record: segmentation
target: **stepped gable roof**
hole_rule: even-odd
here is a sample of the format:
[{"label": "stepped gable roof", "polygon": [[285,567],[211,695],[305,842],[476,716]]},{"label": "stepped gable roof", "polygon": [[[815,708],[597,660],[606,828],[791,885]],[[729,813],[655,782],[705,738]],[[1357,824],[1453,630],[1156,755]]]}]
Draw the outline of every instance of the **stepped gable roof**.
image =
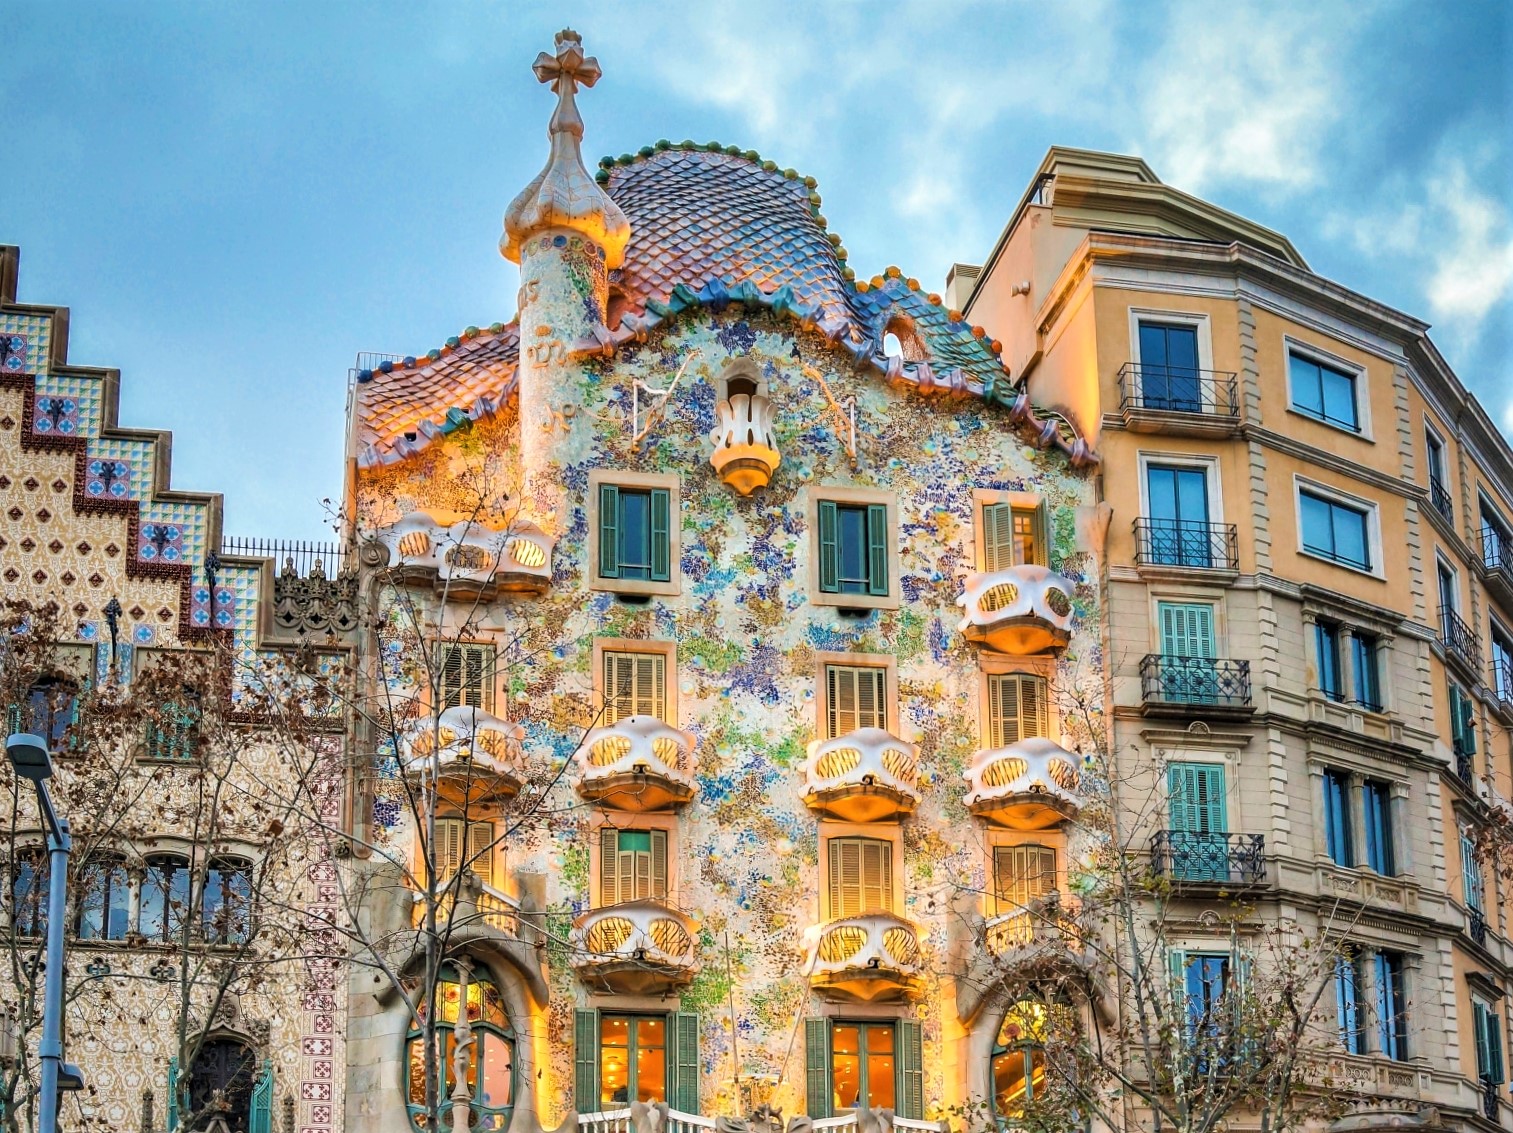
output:
[{"label": "stepped gable roof", "polygon": [[[568,345],[573,353],[609,356],[625,342],[644,341],[652,330],[696,306],[719,310],[732,301],[793,318],[851,356],[853,366],[923,392],[996,402],[1011,408],[1010,421],[1041,447],[1058,447],[1080,466],[1098,459],[1063,418],[1039,416],[1002,366],[998,344],[894,267],[869,281],[855,281],[839,238],[828,233],[813,181],[732,146],[659,143],[602,163],[596,178],[630,220],[631,236],[622,265],[611,272],[611,327],[596,326],[592,336]],[[466,423],[492,413],[514,394],[519,351],[518,324],[513,322],[481,332],[472,327],[422,359],[412,358],[357,373],[357,459],[362,468],[398,461]],[[903,353],[888,355],[883,346],[888,334],[897,335]]]}]

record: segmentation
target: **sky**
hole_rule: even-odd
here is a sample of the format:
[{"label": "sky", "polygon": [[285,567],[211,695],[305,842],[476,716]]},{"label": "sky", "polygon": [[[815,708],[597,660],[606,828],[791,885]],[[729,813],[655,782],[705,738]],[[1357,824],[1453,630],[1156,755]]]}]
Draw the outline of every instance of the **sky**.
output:
[{"label": "sky", "polygon": [[9,157],[0,184],[0,241],[22,246],[20,300],[70,306],[70,361],[122,370],[121,425],[173,430],[173,486],[224,493],[226,534],[284,538],[329,536],[327,498],[339,496],[348,372],[359,350],[421,355],[464,328],[513,316],[516,270],[496,250],[504,208],[543,165],[552,97],[528,69],[565,21],[579,31],[605,76],[580,98],[588,163],[662,140],[733,143],[818,179],[824,212],[863,279],[894,265],[939,291],[951,263],[983,260],[1051,144],[1140,154],[1164,181],[1286,234],[1318,273],[1433,324],[1432,338],[1507,434],[1513,422],[1513,2],[1283,2],[783,3],[430,3],[9,1],[0,108]]}]

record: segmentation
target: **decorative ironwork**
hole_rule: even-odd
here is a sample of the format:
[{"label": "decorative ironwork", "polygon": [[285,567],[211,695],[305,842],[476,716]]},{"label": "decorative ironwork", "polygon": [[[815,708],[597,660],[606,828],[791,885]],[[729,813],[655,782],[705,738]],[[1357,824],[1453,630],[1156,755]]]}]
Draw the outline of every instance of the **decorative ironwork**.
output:
[{"label": "decorative ironwork", "polygon": [[1256,834],[1160,830],[1153,835],[1150,849],[1152,873],[1179,882],[1219,883],[1247,885],[1260,884],[1265,878],[1264,835]]},{"label": "decorative ironwork", "polygon": [[1498,1084],[1490,1079],[1483,1079],[1481,1085],[1482,1106],[1484,1114],[1489,1120],[1495,1123],[1500,1123],[1500,1102]]},{"label": "decorative ironwork", "polygon": [[1461,747],[1458,743],[1454,746],[1455,768],[1455,775],[1467,787],[1473,786],[1475,778],[1474,753]]},{"label": "decorative ironwork", "polygon": [[103,610],[111,640],[111,653],[112,665],[118,653],[119,620],[124,612],[118,597],[113,596],[106,605]]},{"label": "decorative ironwork", "polygon": [[1236,373],[1165,365],[1145,365],[1129,362],[1120,367],[1118,375],[1122,411],[1141,410],[1225,417],[1238,416],[1237,379]]},{"label": "decorative ironwork", "polygon": [[241,537],[226,537],[221,540],[220,557],[231,556],[272,559],[277,564],[286,565],[292,561],[296,573],[308,576],[318,559],[324,571],[332,577],[344,572],[346,551],[335,542],[308,541],[287,541]]},{"label": "decorative ironwork", "polygon": [[1252,707],[1252,697],[1249,661],[1153,654],[1143,657],[1140,667],[1143,703],[1147,706],[1180,706],[1198,708],[1239,709]]},{"label": "decorative ironwork", "polygon": [[1447,605],[1439,607],[1439,614],[1442,643],[1448,653],[1473,670],[1480,670],[1481,659],[1479,636],[1459,615],[1455,609]]},{"label": "decorative ironwork", "polygon": [[326,575],[321,557],[312,558],[307,576],[302,577],[296,566],[295,557],[286,557],[283,568],[274,580],[274,624],[282,630],[302,635],[314,633],[342,634],[357,629],[358,581],[355,573],[347,572],[333,578]]},{"label": "decorative ironwork", "polygon": [[1451,495],[1447,487],[1438,478],[1430,478],[1430,499],[1433,506],[1447,521],[1453,522],[1453,504]]},{"label": "decorative ironwork", "polygon": [[1474,907],[1470,907],[1466,910],[1467,922],[1467,931],[1473,942],[1480,946],[1485,947],[1487,939],[1487,921],[1483,911]]},{"label": "decorative ironwork", "polygon": [[1237,527],[1232,524],[1216,524],[1192,521],[1141,517],[1134,521],[1137,566],[1170,566],[1197,569],[1238,570]]},{"label": "decorative ironwork", "polygon": [[1492,673],[1491,692],[1506,710],[1513,711],[1513,664],[1500,658],[1495,660],[1492,665]]}]

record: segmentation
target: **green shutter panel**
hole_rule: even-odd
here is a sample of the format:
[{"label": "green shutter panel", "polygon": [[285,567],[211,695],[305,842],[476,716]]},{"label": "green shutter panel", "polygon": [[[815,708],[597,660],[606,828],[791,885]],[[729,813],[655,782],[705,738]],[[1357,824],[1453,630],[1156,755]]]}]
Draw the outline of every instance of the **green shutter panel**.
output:
[{"label": "green shutter panel", "polygon": [[575,1010],[574,1016],[574,1106],[580,1114],[598,1112],[601,1104],[598,1074],[599,1064],[598,1038],[599,1034],[599,1019],[597,1010]]},{"label": "green shutter panel", "polygon": [[672,1036],[674,1083],[670,1095],[671,1107],[684,1113],[698,1114],[698,1055],[699,1017],[696,1013],[677,1012],[668,1015],[668,1030]]},{"label": "green shutter panel", "polygon": [[1504,1080],[1504,1065],[1502,1027],[1500,1016],[1496,1013],[1488,1012],[1489,1059],[1491,1076],[1490,1080],[1496,1084],[1501,1084]]},{"label": "green shutter panel", "polygon": [[618,561],[618,487],[610,484],[600,484],[598,524],[599,537],[598,572],[601,578],[615,578],[619,576]]},{"label": "green shutter panel", "polygon": [[923,1120],[923,1079],[922,1026],[915,1020],[900,1020],[897,1025],[898,1054],[896,1060],[896,1095],[899,1116],[909,1119]]},{"label": "green shutter panel", "polygon": [[1462,715],[1462,724],[1461,729],[1465,754],[1475,756],[1477,749],[1477,733],[1475,715],[1475,705],[1473,699],[1468,695],[1461,693],[1460,703]]},{"label": "green shutter panel", "polygon": [[1009,503],[985,505],[982,510],[985,573],[997,572],[1013,565],[1013,509]]},{"label": "green shutter panel", "polygon": [[882,504],[872,504],[867,506],[868,564],[869,594],[885,596],[889,593],[888,570],[887,507]]},{"label": "green shutter panel", "polygon": [[169,1059],[168,1082],[167,1113],[167,1128],[170,1133],[177,1129],[179,1121],[178,1072],[178,1057],[173,1057]]},{"label": "green shutter panel", "polygon": [[653,489],[650,493],[651,561],[651,573],[653,581],[669,581],[671,568],[670,511],[670,492],[666,489]]},{"label": "green shutter panel", "polygon": [[1484,1083],[1490,1077],[1490,1042],[1488,1034],[1488,1024],[1490,1013],[1483,1003],[1473,1000],[1473,1028],[1477,1062],[1477,1075]]},{"label": "green shutter panel", "polygon": [[1187,604],[1159,603],[1162,640],[1162,654],[1170,656],[1213,659],[1215,655],[1213,606],[1205,604]]},{"label": "green shutter panel", "polygon": [[271,1060],[264,1060],[252,1093],[248,1133],[272,1133],[273,1071]]},{"label": "green shutter panel", "polygon": [[828,1022],[825,1018],[811,1017],[805,1019],[806,1101],[807,1115],[811,1118],[827,1118],[832,1116],[833,1091],[831,1073],[830,1031]]},{"label": "green shutter panel", "polygon": [[20,704],[12,703],[7,706],[6,716],[7,724],[7,735],[23,732],[22,723],[22,709]]},{"label": "green shutter panel", "polygon": [[1174,831],[1197,833],[1223,832],[1227,830],[1225,811],[1223,767],[1215,764],[1172,763],[1169,767],[1169,784],[1170,827]]},{"label": "green shutter panel", "polygon": [[838,521],[837,506],[835,502],[821,500],[817,511],[819,546],[819,587],[822,592],[831,593],[839,592],[838,563]]}]

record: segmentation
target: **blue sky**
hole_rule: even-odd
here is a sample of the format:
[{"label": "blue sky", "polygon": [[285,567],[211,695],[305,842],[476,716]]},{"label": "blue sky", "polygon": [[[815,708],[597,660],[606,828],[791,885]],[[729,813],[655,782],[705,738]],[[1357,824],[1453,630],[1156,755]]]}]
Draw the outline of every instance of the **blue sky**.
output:
[{"label": "blue sky", "polygon": [[1051,143],[1142,154],[1162,179],[1286,233],[1318,272],[1433,323],[1437,344],[1505,430],[1513,433],[1513,4],[1501,3],[806,3],[133,3],[10,2],[0,100],[10,156],[0,187],[0,240],[23,246],[21,300],[71,306],[71,360],[123,370],[122,424],[173,429],[175,486],[225,493],[227,533],[319,538],[326,524],[321,498],[339,494],[346,374],[358,350],[420,354],[466,326],[511,317],[516,275],[496,250],[504,207],[543,164],[551,100],[528,67],[565,21],[579,30],[606,74],[582,100],[589,161],[666,138],[739,144],[818,179],[825,212],[863,277],[894,263],[938,289],[951,261],[982,259]]}]

